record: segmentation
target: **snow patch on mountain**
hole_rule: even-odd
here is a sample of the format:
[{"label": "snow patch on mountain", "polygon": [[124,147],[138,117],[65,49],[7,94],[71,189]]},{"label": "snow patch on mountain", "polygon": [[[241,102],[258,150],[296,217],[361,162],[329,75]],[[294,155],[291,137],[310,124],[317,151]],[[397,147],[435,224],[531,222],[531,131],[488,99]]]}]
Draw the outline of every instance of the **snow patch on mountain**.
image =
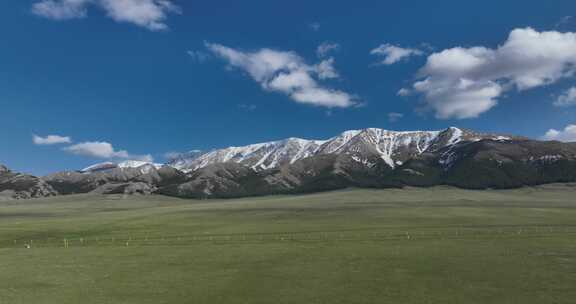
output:
[{"label": "snow patch on mountain", "polygon": [[84,173],[94,172],[98,171],[111,169],[116,168],[117,168],[117,164],[112,162],[104,162],[102,163],[98,163],[87,167],[81,170],[80,171]]},{"label": "snow patch on mountain", "polygon": [[164,165],[160,164],[142,161],[132,160],[128,160],[118,163],[110,162],[106,162],[95,164],[80,170],[80,172],[85,173],[90,173],[115,169],[119,168],[122,169],[132,168],[136,169],[140,169],[143,174],[146,174],[150,172],[155,169],[159,169]]},{"label": "snow patch on mountain", "polygon": [[453,145],[461,141],[462,140],[463,132],[461,129],[453,127],[452,127],[448,129],[452,131],[452,135],[449,141],[449,145]]},{"label": "snow patch on mountain", "polygon": [[160,164],[142,161],[132,160],[128,160],[118,163],[118,167],[121,168],[138,168],[144,166],[149,166],[153,167],[157,169],[161,168],[164,165]]}]

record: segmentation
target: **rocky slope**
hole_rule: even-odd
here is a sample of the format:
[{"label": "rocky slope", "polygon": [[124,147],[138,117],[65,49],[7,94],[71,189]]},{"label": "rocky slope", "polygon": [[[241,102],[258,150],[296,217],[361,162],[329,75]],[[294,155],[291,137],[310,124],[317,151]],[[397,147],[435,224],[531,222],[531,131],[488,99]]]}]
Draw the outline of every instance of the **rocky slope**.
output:
[{"label": "rocky slope", "polygon": [[51,186],[41,179],[30,175],[17,173],[13,172],[3,165],[0,165],[0,200],[11,199],[22,199],[43,197],[57,195],[57,193]]},{"label": "rocky slope", "polygon": [[492,188],[509,188],[558,182],[571,182],[576,181],[576,143],[545,142],[529,140],[502,141],[496,140],[483,140],[474,142],[463,142],[459,144],[443,148],[436,153],[426,153],[408,162],[396,171],[395,178],[403,184],[421,186],[444,184],[465,188],[479,189]]},{"label": "rocky slope", "polygon": [[210,198],[214,197],[225,198],[259,195],[271,194],[272,186],[263,178],[267,175],[258,172],[244,165],[232,162],[209,165],[187,175],[185,183],[176,183],[158,188],[160,189],[156,193],[173,196],[191,198]]},{"label": "rocky slope", "polygon": [[147,163],[135,163],[131,166],[126,165],[126,163],[117,165],[115,164],[106,163],[94,165],[81,171],[68,171],[56,173],[43,177],[43,180],[55,189],[59,194],[73,194],[93,192],[107,194],[150,194],[156,191],[160,187],[185,182],[186,178],[184,173],[174,168],[167,166],[158,166]]}]

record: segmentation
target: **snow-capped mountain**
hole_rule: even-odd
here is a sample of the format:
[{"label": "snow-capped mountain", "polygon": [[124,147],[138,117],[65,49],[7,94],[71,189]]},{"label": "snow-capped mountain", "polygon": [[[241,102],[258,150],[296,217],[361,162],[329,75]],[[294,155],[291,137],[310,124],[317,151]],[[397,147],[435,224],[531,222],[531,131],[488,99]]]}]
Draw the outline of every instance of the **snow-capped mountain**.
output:
[{"label": "snow-capped mountain", "polygon": [[285,164],[292,163],[299,159],[305,158],[315,154],[324,141],[308,140],[297,138],[290,138],[283,140],[256,144],[240,147],[230,147],[223,149],[217,150],[187,158],[181,158],[168,164],[175,168],[187,172],[194,171],[212,164],[220,163],[233,162],[242,164],[257,170],[261,170],[273,168]]},{"label": "snow-capped mountain", "polygon": [[164,165],[162,164],[154,163],[142,161],[132,160],[128,160],[123,162],[118,163],[118,168],[135,168],[152,167],[158,169],[159,169]]},{"label": "snow-capped mountain", "polygon": [[184,172],[191,172],[212,164],[231,162],[238,163],[249,167],[257,171],[274,168],[293,163],[299,160],[313,156],[331,154],[344,154],[349,155],[355,160],[367,166],[374,165],[374,158],[380,158],[391,168],[395,168],[411,158],[427,151],[437,150],[464,141],[477,141],[482,139],[505,140],[511,138],[498,135],[477,133],[452,127],[441,131],[395,131],[373,128],[346,131],[335,137],[325,140],[309,140],[297,138],[290,138],[283,140],[256,144],[240,147],[230,147],[213,151],[203,154],[191,154],[191,157],[182,157],[167,164]]},{"label": "snow-capped mountain", "polygon": [[144,174],[148,174],[151,170],[160,168],[164,165],[149,162],[133,160],[128,160],[118,163],[110,162],[106,162],[95,164],[80,170],[80,172],[85,173],[91,173],[98,172],[120,168],[118,169],[125,169],[129,168],[134,169],[138,169]]},{"label": "snow-capped mountain", "polygon": [[105,162],[88,167],[81,171],[68,171],[51,174],[40,178],[12,172],[0,165],[0,198],[24,198],[85,193],[118,194],[158,194],[194,198],[234,197],[256,195],[305,193],[355,187],[386,188],[391,187],[449,185],[470,189],[511,188],[559,182],[576,182],[576,143],[549,142],[533,140],[521,137],[481,133],[452,127],[438,131],[392,131],[372,128],[348,131],[326,140],[309,140],[294,138],[239,147],[231,147],[204,153],[196,151],[178,155],[166,165],[137,161],[127,161],[119,163]]}]

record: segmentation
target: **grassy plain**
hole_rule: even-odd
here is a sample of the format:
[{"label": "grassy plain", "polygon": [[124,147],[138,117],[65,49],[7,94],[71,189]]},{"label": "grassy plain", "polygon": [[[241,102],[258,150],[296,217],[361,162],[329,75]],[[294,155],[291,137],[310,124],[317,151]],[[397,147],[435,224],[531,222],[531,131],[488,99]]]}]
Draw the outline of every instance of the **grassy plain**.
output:
[{"label": "grassy plain", "polygon": [[309,195],[249,198],[233,200],[186,200],[157,196],[70,196],[36,200],[0,202],[0,304],[129,303],[251,303],[328,303],[460,304],[475,303],[574,303],[576,296],[576,187],[551,185],[543,187],[496,191],[469,191],[440,187],[428,189],[381,190],[348,190]]}]

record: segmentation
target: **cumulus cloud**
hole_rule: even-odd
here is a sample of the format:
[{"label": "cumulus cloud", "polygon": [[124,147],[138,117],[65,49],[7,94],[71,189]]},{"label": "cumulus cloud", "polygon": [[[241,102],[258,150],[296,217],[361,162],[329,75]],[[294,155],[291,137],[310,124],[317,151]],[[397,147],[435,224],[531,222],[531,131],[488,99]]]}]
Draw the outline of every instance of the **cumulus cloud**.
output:
[{"label": "cumulus cloud", "polygon": [[573,76],[576,69],[576,33],[562,33],[555,31],[539,32],[531,28],[513,29],[505,43],[495,49],[483,47],[474,47],[468,48],[456,47],[432,54],[427,58],[427,62],[419,73],[421,79],[413,84],[413,90],[423,95],[428,106],[435,111],[437,118],[444,119],[452,118],[461,119],[477,117],[497,105],[498,99],[503,93],[513,90],[526,90],[554,83],[563,78]]},{"label": "cumulus cloud", "polygon": [[440,119],[457,118],[457,119],[474,118],[487,111],[497,104],[497,97],[501,95],[502,91],[502,87],[498,84],[494,82],[477,82],[462,78],[450,83],[442,83],[427,79],[414,84],[415,91],[424,93],[427,104],[436,111],[436,117]]},{"label": "cumulus cloud", "polygon": [[388,113],[388,120],[390,123],[394,123],[398,121],[405,116],[401,113],[391,112],[392,113]]},{"label": "cumulus cloud", "polygon": [[39,145],[47,145],[62,144],[71,143],[71,138],[67,136],[51,135],[50,135],[43,137],[34,134],[32,140],[34,144]]},{"label": "cumulus cloud", "polygon": [[64,150],[72,154],[85,156],[104,159],[129,159],[140,160],[149,162],[153,161],[152,155],[133,155],[124,150],[116,150],[110,143],[106,142],[99,142],[86,142],[80,143],[64,148]]},{"label": "cumulus cloud", "polygon": [[319,58],[323,58],[327,56],[332,52],[336,51],[340,49],[340,45],[336,43],[326,42],[324,42],[317,47],[316,53]]},{"label": "cumulus cloud", "polygon": [[206,47],[214,54],[226,60],[230,66],[245,71],[250,77],[261,85],[263,89],[286,94],[294,101],[301,103],[331,108],[336,107],[343,108],[353,106],[357,103],[355,97],[345,92],[325,87],[319,84],[317,79],[334,78],[338,76],[333,66],[333,59],[326,60],[317,65],[307,65],[300,56],[293,52],[273,50],[265,48],[254,52],[245,52],[217,44],[207,43]]},{"label": "cumulus cloud", "polygon": [[397,46],[390,44],[383,44],[378,47],[370,51],[371,54],[380,57],[379,63],[386,65],[391,65],[407,59],[413,56],[421,56],[425,54],[421,51],[413,48],[405,48]]},{"label": "cumulus cloud", "polygon": [[546,133],[543,137],[543,139],[548,140],[553,140],[567,142],[576,142],[576,125],[568,125],[562,130],[551,129],[546,132]]},{"label": "cumulus cloud", "polygon": [[159,31],[169,29],[165,22],[169,14],[174,13],[179,13],[181,9],[168,0],[42,0],[33,4],[32,11],[36,15],[55,20],[62,20],[82,18],[86,18],[89,7],[95,7],[104,11],[107,16],[118,22],[130,23],[154,31]]},{"label": "cumulus cloud", "polygon": [[576,87],[571,87],[566,91],[558,97],[554,103],[555,106],[561,107],[576,106]]}]

